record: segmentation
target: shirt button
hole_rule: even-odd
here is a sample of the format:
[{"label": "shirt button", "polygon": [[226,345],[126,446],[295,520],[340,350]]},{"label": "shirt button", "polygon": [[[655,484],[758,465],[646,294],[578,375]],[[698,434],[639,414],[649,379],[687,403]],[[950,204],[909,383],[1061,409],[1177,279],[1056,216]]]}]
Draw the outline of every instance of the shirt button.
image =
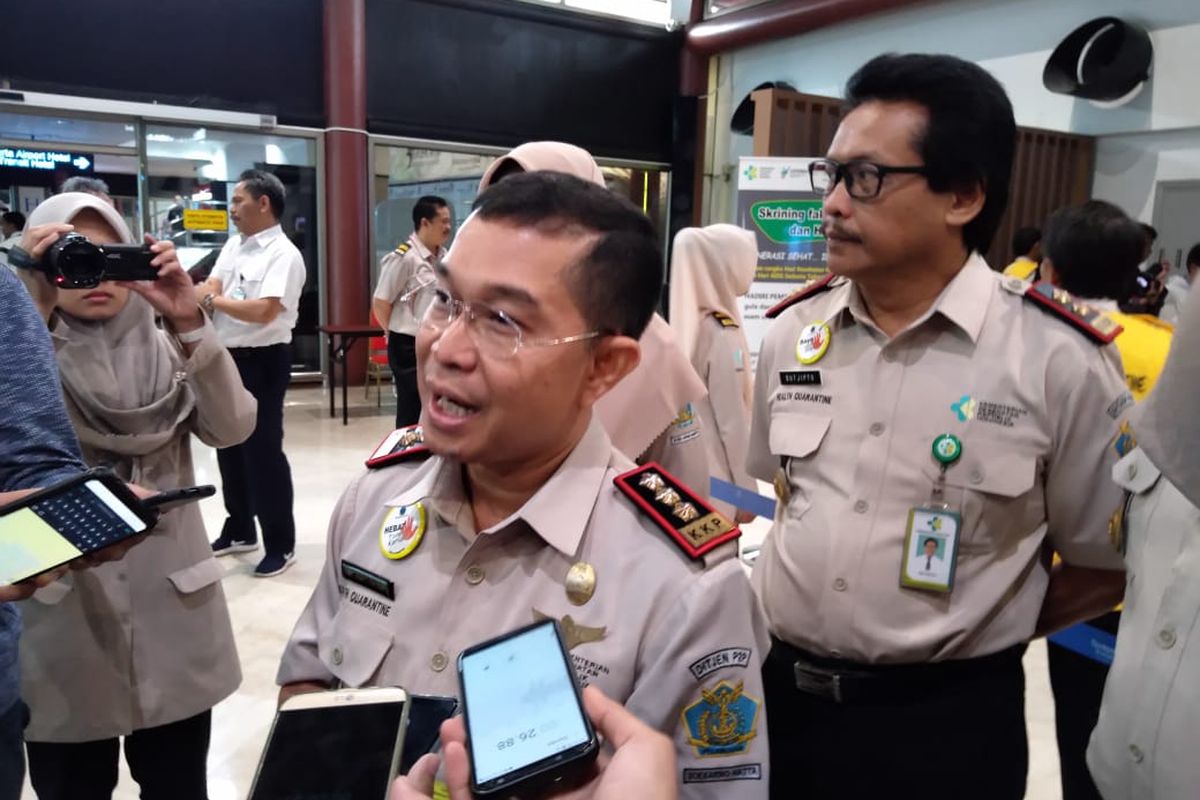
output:
[{"label": "shirt button", "polygon": [[982,471],[978,469],[973,469],[969,475],[969,479],[970,483],[977,485],[983,482],[984,476]]},{"label": "shirt button", "polygon": [[832,649],[829,653],[830,658],[836,659],[840,659],[842,654],[841,654],[840,650]]},{"label": "shirt button", "polygon": [[1165,650],[1170,649],[1174,646],[1177,640],[1177,636],[1173,629],[1169,628],[1165,628],[1158,633],[1157,638],[1157,642],[1160,647]]},{"label": "shirt button", "polygon": [[431,668],[436,672],[441,672],[447,667],[449,660],[447,655],[443,652],[439,651],[432,656],[430,663]]},{"label": "shirt button", "polygon": [[869,510],[869,505],[867,501],[860,499],[854,505],[854,511],[861,514],[865,513]]},{"label": "shirt button", "polygon": [[888,363],[892,363],[896,361],[896,356],[893,352],[889,350],[885,350],[882,354],[883,360]]},{"label": "shirt button", "polygon": [[466,571],[466,582],[471,585],[478,585],[484,580],[485,574],[483,569],[476,565],[471,565]]},{"label": "shirt button", "polygon": [[1144,759],[1145,756],[1142,750],[1137,745],[1131,744],[1129,747],[1129,751],[1132,758],[1135,763],[1141,763]]},{"label": "shirt button", "polygon": [[340,665],[343,663],[344,657],[342,649],[339,647],[335,647],[332,652],[332,660],[335,665]]},{"label": "shirt button", "polygon": [[880,436],[884,432],[885,428],[884,423],[876,422],[870,426],[869,431],[871,435],[876,436]]},{"label": "shirt button", "polygon": [[844,592],[848,588],[848,584],[846,580],[842,578],[838,578],[834,581],[833,586],[834,590],[840,592]]}]

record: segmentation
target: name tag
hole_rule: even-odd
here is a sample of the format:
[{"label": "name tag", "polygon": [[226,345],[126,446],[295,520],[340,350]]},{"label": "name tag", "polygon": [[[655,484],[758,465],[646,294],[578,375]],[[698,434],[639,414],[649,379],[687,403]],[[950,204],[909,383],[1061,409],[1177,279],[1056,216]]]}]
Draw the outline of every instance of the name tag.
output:
[{"label": "name tag", "polygon": [[949,593],[953,587],[961,521],[959,514],[945,507],[930,506],[910,508],[901,565],[900,586],[940,593]]},{"label": "name tag", "polygon": [[393,582],[377,574],[345,560],[341,560],[341,575],[347,580],[385,597],[390,600],[395,599]]},{"label": "name tag", "polygon": [[802,385],[817,386],[821,385],[821,376],[819,370],[793,370],[793,371],[780,371],[780,381],[782,385],[793,386]]}]

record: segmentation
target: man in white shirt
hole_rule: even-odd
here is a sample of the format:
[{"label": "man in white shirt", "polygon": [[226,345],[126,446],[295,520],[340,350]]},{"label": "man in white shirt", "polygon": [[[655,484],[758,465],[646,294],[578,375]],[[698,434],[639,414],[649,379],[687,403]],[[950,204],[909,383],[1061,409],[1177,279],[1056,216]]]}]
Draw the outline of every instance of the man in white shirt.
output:
[{"label": "man in white shirt", "polygon": [[397,302],[405,293],[434,280],[433,267],[442,255],[442,249],[451,234],[451,216],[447,201],[440,197],[430,195],[419,197],[412,211],[414,231],[407,240],[380,261],[380,279],[372,300],[372,310],[377,321],[387,327],[388,359],[396,385],[397,400],[396,427],[403,427],[419,422],[421,404],[417,389],[415,341],[418,325],[407,303]]},{"label": "man in white shirt", "polygon": [[283,451],[283,402],[290,376],[290,344],[306,273],[301,253],[284,234],[278,222],[284,208],[285,188],[276,176],[259,170],[248,170],[241,174],[230,204],[230,217],[240,233],[227,241],[208,280],[196,287],[197,301],[212,316],[214,326],[236,362],[244,384],[258,402],[257,428],[244,444],[217,451],[228,517],[212,549],[217,556],[257,549],[256,518],[262,530],[265,554],[253,574],[265,578],[284,572],[294,559],[293,489],[289,464]]}]

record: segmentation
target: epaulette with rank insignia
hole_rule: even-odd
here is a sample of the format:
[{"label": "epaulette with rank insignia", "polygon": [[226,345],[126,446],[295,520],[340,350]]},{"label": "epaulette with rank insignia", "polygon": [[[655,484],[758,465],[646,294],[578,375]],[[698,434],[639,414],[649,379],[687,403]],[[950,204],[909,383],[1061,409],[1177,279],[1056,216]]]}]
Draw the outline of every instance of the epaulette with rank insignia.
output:
[{"label": "epaulette with rank insignia", "polygon": [[1069,293],[1046,281],[1041,281],[1023,290],[1023,297],[1049,311],[1083,333],[1090,339],[1099,344],[1109,344],[1123,331],[1122,326],[1107,317],[1101,311],[1078,300]]},{"label": "epaulette with rank insignia", "polygon": [[765,312],[765,316],[770,319],[774,319],[780,314],[798,302],[833,288],[831,284],[836,275],[829,273],[822,278],[804,286]]},{"label": "epaulette with rank insignia", "polygon": [[424,442],[422,426],[418,425],[413,425],[403,428],[396,429],[385,438],[366,461],[366,466],[371,469],[377,469],[400,461],[404,461],[427,457],[430,453]]},{"label": "epaulette with rank insignia", "polygon": [[394,252],[400,255],[406,254],[411,248],[411,244],[405,241],[395,248]]},{"label": "epaulette with rank insignia", "polygon": [[699,560],[722,544],[737,539],[742,534],[736,525],[708,505],[677,479],[654,461],[615,478],[613,483],[626,495],[693,560]]},{"label": "epaulette with rank insignia", "polygon": [[720,311],[712,311],[711,315],[722,327],[729,328],[735,328],[739,327],[736,321],[729,315]]}]

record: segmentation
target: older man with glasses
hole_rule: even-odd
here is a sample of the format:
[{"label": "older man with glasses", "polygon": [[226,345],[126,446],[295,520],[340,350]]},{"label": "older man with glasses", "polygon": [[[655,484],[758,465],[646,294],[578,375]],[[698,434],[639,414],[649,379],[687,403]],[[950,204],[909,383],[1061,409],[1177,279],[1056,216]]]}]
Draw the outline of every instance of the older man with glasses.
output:
[{"label": "older man with glasses", "polygon": [[654,464],[637,468],[614,448],[592,409],[596,401],[637,365],[640,336],[657,305],[662,273],[661,253],[650,221],[628,202],[595,185],[559,173],[529,173],[508,178],[485,192],[436,272],[436,282],[405,297],[420,322],[416,343],[422,410],[420,440],[399,438],[397,456],[420,449],[435,454],[420,464],[412,460],[369,472],[353,482],[334,510],[324,571],[285,651],[278,677],[283,695],[342,686],[398,685],[419,694],[458,695],[455,657],[470,645],[546,617],[558,620],[581,681],[593,684],[675,742],[682,795],[688,798],[765,798],[768,767],[760,668],[767,639],[750,585],[736,558],[737,528]]},{"label": "older man with glasses", "polygon": [[[946,56],[890,55],[870,61],[849,81],[844,115],[827,155],[811,164],[812,187],[822,194],[830,276],[779,304],[759,355],[748,466],[752,475],[775,482],[780,504],[753,576],[774,641],[763,673],[771,715],[772,797],[1021,798],[1024,793],[1027,763],[1022,655],[1031,637],[1100,612],[1120,596],[1122,563],[1106,529],[1120,498],[1108,478],[1119,419],[1130,404],[1109,330],[1097,314],[1059,291],[1000,277],[983,260],[1006,204],[1016,134],[1011,106],[999,83],[976,65]],[[1058,550],[1065,562],[1051,570],[1048,549]]]}]

